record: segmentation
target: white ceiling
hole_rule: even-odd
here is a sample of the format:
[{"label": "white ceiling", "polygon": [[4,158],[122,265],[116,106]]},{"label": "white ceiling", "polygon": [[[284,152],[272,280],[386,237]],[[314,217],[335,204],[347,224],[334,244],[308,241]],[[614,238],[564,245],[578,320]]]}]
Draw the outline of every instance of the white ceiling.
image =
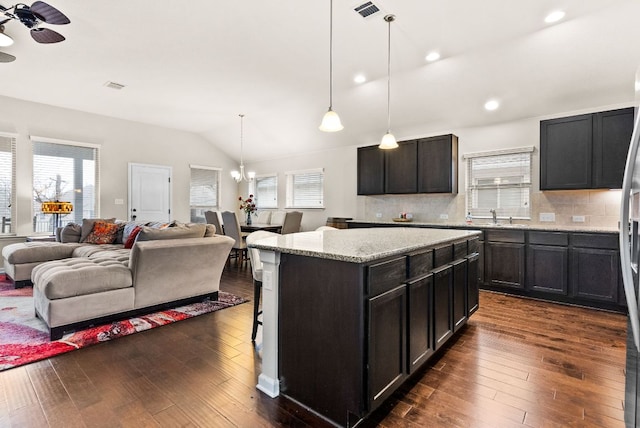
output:
[{"label": "white ceiling", "polygon": [[[389,12],[398,18],[392,25],[391,70],[392,130],[398,139],[416,136],[415,132],[445,132],[453,128],[474,126],[634,101],[634,78],[640,59],[640,2],[636,0],[375,0],[383,12],[365,20],[352,9],[365,1],[334,0],[334,110],[338,112],[346,129],[338,133],[323,133],[317,128],[329,102],[329,0],[210,1],[169,2],[165,0],[46,0],[68,16],[72,24],[50,27],[66,36],[66,42],[45,46],[32,40],[27,29],[15,20],[6,24],[5,32],[16,40],[13,46],[0,49],[17,57],[16,62],[0,64],[0,95],[199,133],[234,158],[239,159],[240,122],[237,114],[244,113],[244,159],[249,162],[335,147],[377,143],[386,129],[387,24],[382,17]],[[555,9],[564,9],[568,16],[558,24],[544,24],[545,15]],[[483,102],[492,97],[501,100],[500,110],[485,112]],[[424,56],[434,48],[442,53],[441,61],[426,64]],[[108,80],[127,85],[120,92],[103,86]],[[359,85],[352,82],[355,73],[365,73],[369,82]]]}]

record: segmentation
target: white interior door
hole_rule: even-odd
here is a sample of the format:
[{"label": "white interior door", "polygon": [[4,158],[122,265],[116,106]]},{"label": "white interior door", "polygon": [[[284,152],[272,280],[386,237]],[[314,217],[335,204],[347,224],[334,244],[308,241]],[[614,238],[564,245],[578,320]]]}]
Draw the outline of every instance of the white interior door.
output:
[{"label": "white interior door", "polygon": [[171,214],[170,210],[171,196],[171,167],[167,166],[150,165],[129,163],[129,220],[148,222],[153,221],[169,222]]}]

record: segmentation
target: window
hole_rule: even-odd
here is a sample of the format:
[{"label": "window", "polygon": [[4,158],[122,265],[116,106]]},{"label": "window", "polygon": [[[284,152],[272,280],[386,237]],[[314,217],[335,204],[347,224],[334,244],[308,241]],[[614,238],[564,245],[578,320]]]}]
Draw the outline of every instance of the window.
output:
[{"label": "window", "polygon": [[14,212],[15,202],[15,190],[16,158],[15,154],[16,148],[16,141],[15,137],[8,134],[0,134],[0,230],[0,234],[8,234],[12,233],[12,218],[15,218]]},{"label": "window", "polygon": [[200,223],[206,223],[204,212],[209,210],[213,211],[217,211],[219,206],[219,185],[220,169],[215,168],[191,165],[190,196],[190,213],[191,222]]},{"label": "window", "polygon": [[530,219],[531,167],[531,153],[534,148],[523,148],[490,153],[464,155],[468,161],[467,176],[467,210],[473,217],[484,218],[492,217],[490,210],[495,209],[498,217],[507,218]]},{"label": "window", "polygon": [[270,175],[258,176],[254,179],[253,187],[254,185],[253,195],[254,193],[257,208],[261,209],[270,208],[278,208],[277,193],[277,174]]},{"label": "window", "polygon": [[99,217],[99,146],[50,139],[39,137],[31,137],[33,146],[33,211],[34,215],[33,224],[34,232],[44,232],[53,233],[55,229],[55,215],[43,214],[41,208],[41,203],[47,201],[64,201],[73,203],[73,212],[60,217],[59,224],[63,225],[69,222],[82,223],[82,219]]},{"label": "window", "polygon": [[323,169],[314,169],[310,170],[289,172],[285,173],[287,181],[286,188],[286,208],[324,208],[323,189],[323,184],[324,174]]}]

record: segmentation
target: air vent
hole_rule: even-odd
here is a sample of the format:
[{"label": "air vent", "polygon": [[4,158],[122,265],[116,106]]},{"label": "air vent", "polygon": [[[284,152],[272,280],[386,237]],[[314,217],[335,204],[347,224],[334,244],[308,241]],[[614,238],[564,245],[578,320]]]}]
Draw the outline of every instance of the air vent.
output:
[{"label": "air vent", "polygon": [[358,5],[358,6],[354,7],[354,10],[360,15],[364,18],[369,18],[373,15],[379,12],[380,12],[380,8],[374,4],[375,3],[369,1]]},{"label": "air vent", "polygon": [[119,90],[123,89],[126,86],[115,82],[109,81],[107,81],[104,85],[104,86],[112,89]]}]

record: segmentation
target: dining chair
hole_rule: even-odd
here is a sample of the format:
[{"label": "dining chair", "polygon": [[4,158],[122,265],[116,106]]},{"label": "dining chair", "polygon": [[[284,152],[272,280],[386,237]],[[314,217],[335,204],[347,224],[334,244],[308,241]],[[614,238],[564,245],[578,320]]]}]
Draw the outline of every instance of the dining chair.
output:
[{"label": "dining chair", "polygon": [[286,214],[286,212],[284,211],[276,211],[272,213],[270,221],[270,224],[275,225],[283,225]]},{"label": "dining chair", "polygon": [[271,211],[259,211],[256,217],[256,223],[263,224],[269,224],[271,219]]},{"label": "dining chair", "polygon": [[296,233],[300,231],[301,221],[303,213],[299,211],[291,211],[286,213],[281,231],[281,235],[282,234]]},{"label": "dining chair", "polygon": [[[254,248],[248,248],[249,257],[251,266],[254,286],[254,304],[253,319],[252,334],[251,341],[255,342],[258,326],[263,324],[258,318],[263,312],[259,309],[262,286],[262,279],[263,267],[260,258],[260,251]],[[273,236],[278,236],[277,233],[265,231],[257,231],[247,235],[246,240],[247,244],[249,245],[259,240]]]},{"label": "dining chair", "polygon": [[230,237],[235,240],[234,246],[232,248],[234,254],[231,257],[236,257],[236,264],[243,263],[247,260],[247,248],[245,240],[242,238],[241,229],[235,212],[225,211],[221,213],[224,226],[225,235]]},{"label": "dining chair", "polygon": [[224,235],[224,230],[221,225],[218,215],[218,212],[209,210],[204,212],[206,223],[211,224],[213,224],[216,228],[216,234],[223,235]]}]

